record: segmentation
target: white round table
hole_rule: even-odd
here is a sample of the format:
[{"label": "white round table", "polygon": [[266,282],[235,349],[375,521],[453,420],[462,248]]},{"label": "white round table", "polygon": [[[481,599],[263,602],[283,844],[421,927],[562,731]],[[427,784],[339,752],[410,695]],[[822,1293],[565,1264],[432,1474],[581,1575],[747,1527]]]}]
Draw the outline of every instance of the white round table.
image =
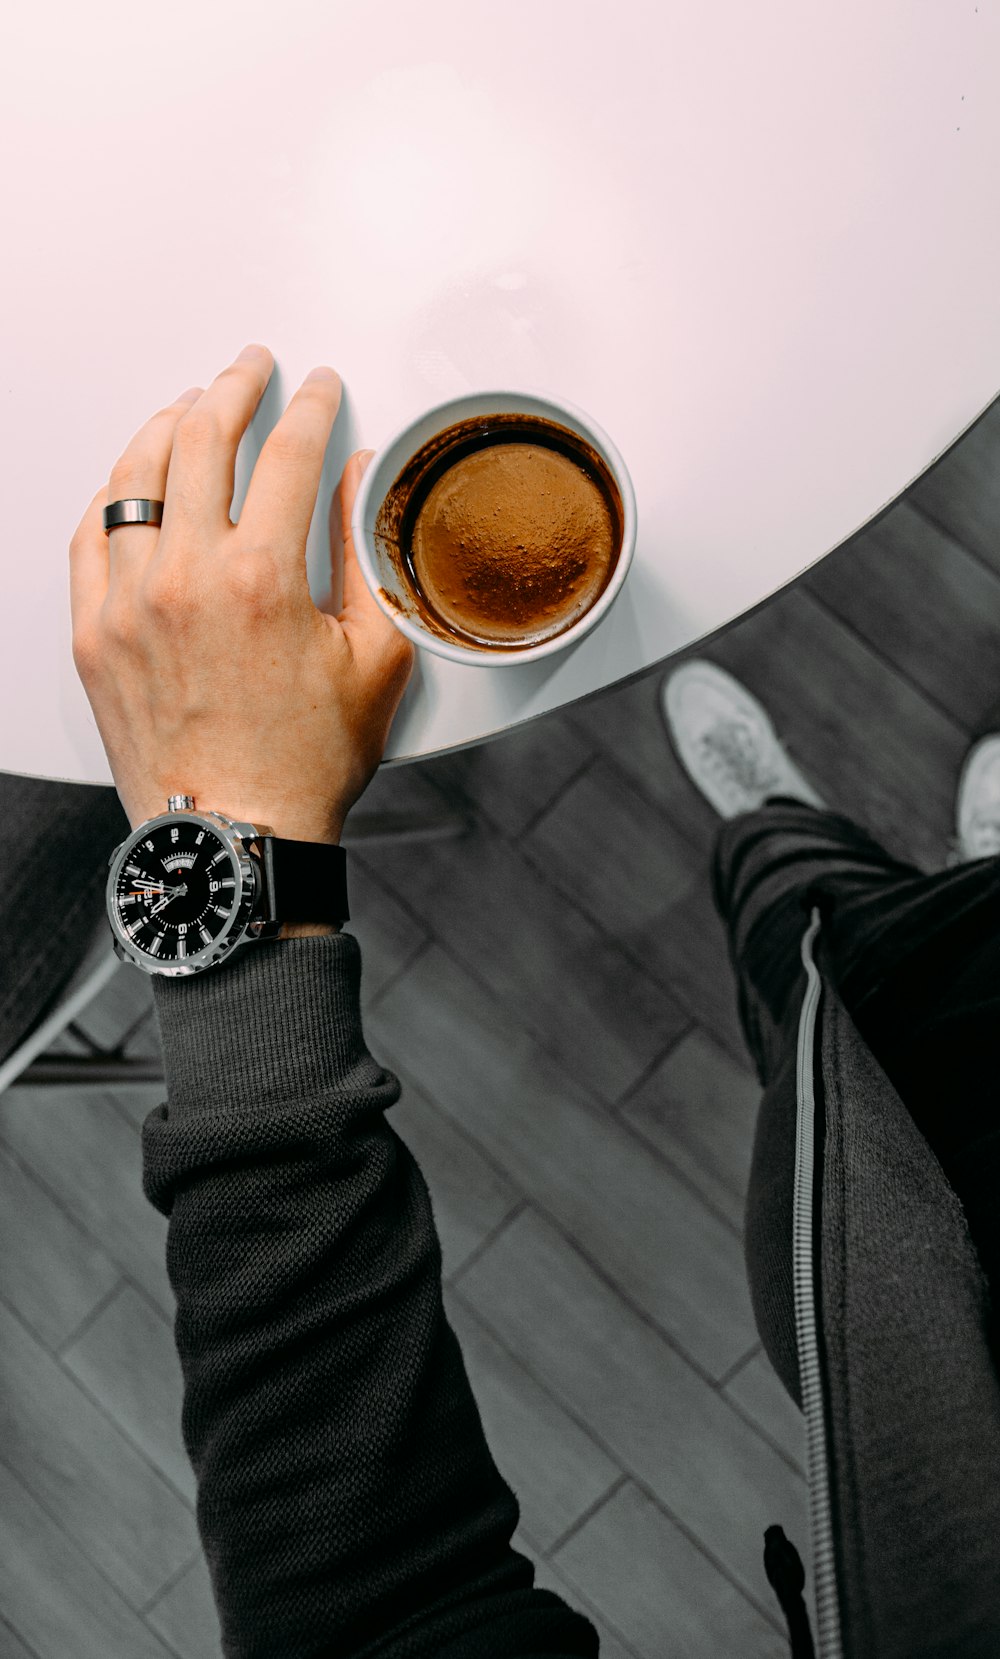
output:
[{"label": "white round table", "polygon": [[111,774],[71,658],[66,548],[85,506],[136,428],[190,383],[206,384],[249,339],[267,341],[278,359],[271,387],[240,450],[234,517],[261,443],[309,366],[331,361],[346,383],[307,549],[314,594],[322,592],[328,497],[352,448],[379,444],[421,408],[469,388],[507,383],[575,401],[606,427],[632,470],[640,512],[637,557],[624,592],[604,623],[576,649],[519,669],[456,666],[423,652],[390,741],[389,758],[404,759],[475,742],[636,672],[755,606],[881,510],[975,419],[1000,388],[1000,219],[995,210],[1000,152],[1000,6],[858,0],[818,8],[793,0],[686,0],[422,0],[351,0],[178,0],[156,7],[100,0],[96,8],[14,8],[0,68],[4,232],[4,597],[0,609],[0,768],[105,784]]}]

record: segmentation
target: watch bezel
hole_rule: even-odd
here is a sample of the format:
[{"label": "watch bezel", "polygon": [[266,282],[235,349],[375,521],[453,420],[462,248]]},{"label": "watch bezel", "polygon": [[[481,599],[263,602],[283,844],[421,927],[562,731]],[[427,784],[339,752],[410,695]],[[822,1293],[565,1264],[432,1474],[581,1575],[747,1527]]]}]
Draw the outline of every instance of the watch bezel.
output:
[{"label": "watch bezel", "polygon": [[[237,824],[212,811],[164,811],[139,826],[112,852],[106,891],[106,907],[117,955],[150,975],[170,977],[183,977],[199,973],[226,960],[243,940],[255,936],[248,931],[260,887],[259,863],[249,852],[247,843],[260,833],[252,824]],[[127,858],[149,835],[151,830],[181,822],[193,822],[210,831],[228,848],[235,868],[237,885],[230,915],[217,938],[180,962],[166,962],[137,947],[122,926],[116,901],[118,880]]]}]

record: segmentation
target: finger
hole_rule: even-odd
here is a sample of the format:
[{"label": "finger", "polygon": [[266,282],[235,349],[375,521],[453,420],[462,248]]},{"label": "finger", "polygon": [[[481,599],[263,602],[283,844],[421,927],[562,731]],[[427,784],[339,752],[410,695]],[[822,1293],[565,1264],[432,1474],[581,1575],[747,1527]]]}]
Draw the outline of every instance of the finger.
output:
[{"label": "finger", "polygon": [[362,648],[365,656],[377,665],[380,676],[389,668],[391,678],[405,671],[399,687],[401,693],[415,654],[412,644],[384,613],[369,589],[358,562],[352,528],[353,511],[361,480],[374,455],[372,450],[356,452],[348,459],[339,485],[342,536],[344,552],[343,605],[339,619],[348,639]]},{"label": "finger", "polygon": [[249,547],[266,547],[304,563],[306,543],[318,493],[327,446],[341,402],[341,380],[334,370],[324,367],[312,370],[267,438],[253,471],[239,521],[241,543]]},{"label": "finger", "polygon": [[169,531],[171,547],[176,550],[195,549],[216,542],[233,528],[230,512],[234,490],[236,457],[239,445],[267,386],[275,362],[272,353],[265,346],[253,344],[244,348],[235,360],[223,369],[176,425],[170,456],[162,527],[165,542]]},{"label": "finger", "polygon": [[159,536],[159,528],[151,525],[123,525],[104,532],[103,509],[109,502],[134,496],[163,500],[173,426],[202,393],[201,387],[193,387],[151,418],[135,435],[112,470],[111,479],[95,493],[70,542],[70,602],[74,636],[91,633],[114,573],[119,582],[123,571],[138,570]]},{"label": "finger", "polygon": [[70,603],[74,642],[92,636],[97,615],[104,601],[109,582],[110,554],[107,537],[103,529],[103,509],[109,498],[108,486],[103,484],[93,497],[78,525],[69,544],[70,584]]},{"label": "finger", "polygon": [[343,594],[343,614],[350,614],[358,624],[384,624],[394,632],[398,632],[388,620],[372,594],[362,573],[355,548],[352,523],[355,502],[362,478],[375,452],[369,450],[355,452],[346,463],[340,485],[341,531],[344,551]]},{"label": "finger", "polygon": [[[164,502],[174,436],[179,422],[202,396],[201,387],[191,387],[170,404],[158,411],[136,432],[113,467],[104,503],[142,497]],[[121,580],[131,583],[150,557],[158,542],[161,527],[154,525],[128,524],[115,527],[104,537],[102,519],[98,527],[109,548],[109,581],[116,585]]]}]

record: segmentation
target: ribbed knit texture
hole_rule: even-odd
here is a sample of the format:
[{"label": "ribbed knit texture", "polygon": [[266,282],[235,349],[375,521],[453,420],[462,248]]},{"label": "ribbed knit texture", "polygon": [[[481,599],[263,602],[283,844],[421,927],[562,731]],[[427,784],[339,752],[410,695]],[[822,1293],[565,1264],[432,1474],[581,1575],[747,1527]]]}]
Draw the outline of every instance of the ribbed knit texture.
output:
[{"label": "ribbed knit texture", "polygon": [[144,1190],[169,1221],[166,1264],[177,1301],[175,1333],[184,1377],[183,1436],[198,1482],[198,1523],[213,1582],[227,1659],[342,1659],[378,1654],[380,1659],[594,1658],[599,1648],[594,1627],[550,1592],[532,1588],[532,1566],[508,1546],[519,1507],[490,1456],[457,1341],[442,1311],[440,1250],[426,1184],[411,1154],[383,1116],[400,1095],[398,1081],[366,1051],[359,1012],[360,950],[354,937],[345,934],[247,946],[226,966],[188,979],[153,981],[166,1067],[167,1103],[150,1112],[143,1129]]}]

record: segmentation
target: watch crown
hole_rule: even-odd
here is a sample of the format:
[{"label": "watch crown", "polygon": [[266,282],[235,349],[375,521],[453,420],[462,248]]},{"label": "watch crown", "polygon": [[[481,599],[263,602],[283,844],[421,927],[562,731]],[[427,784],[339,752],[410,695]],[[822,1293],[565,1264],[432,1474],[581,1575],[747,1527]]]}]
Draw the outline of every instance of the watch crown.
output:
[{"label": "watch crown", "polygon": [[194,798],[189,795],[183,794],[178,795],[171,795],[168,799],[167,805],[168,811],[188,811],[193,810],[195,804]]}]

